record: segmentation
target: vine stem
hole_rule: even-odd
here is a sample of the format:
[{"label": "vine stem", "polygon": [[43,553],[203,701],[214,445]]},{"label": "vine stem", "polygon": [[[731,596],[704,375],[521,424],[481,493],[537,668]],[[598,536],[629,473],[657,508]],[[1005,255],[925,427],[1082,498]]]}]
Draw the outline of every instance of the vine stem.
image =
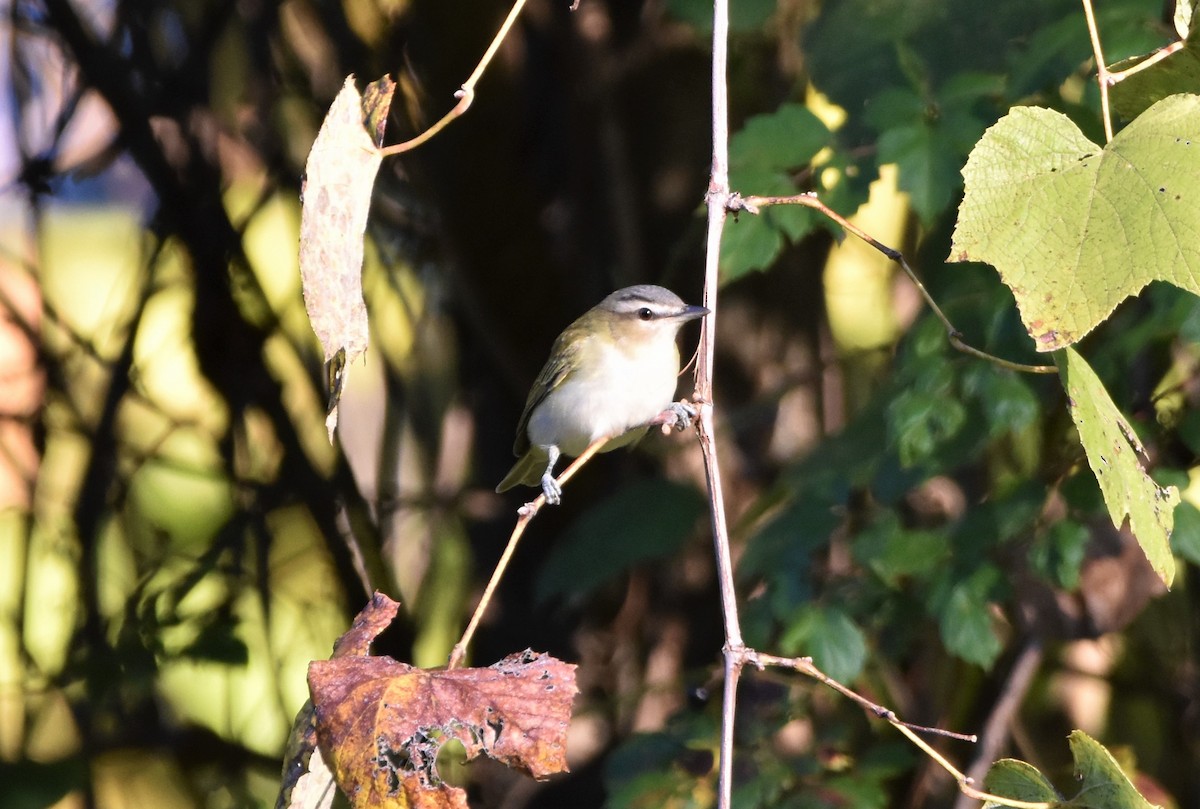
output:
[{"label": "vine stem", "polygon": [[727,809],[731,806],[733,742],[738,682],[747,657],[739,620],[720,467],[715,447],[715,429],[713,409],[713,377],[718,298],[720,246],[730,198],[728,144],[728,101],[727,80],[728,0],[713,0],[712,70],[712,167],[706,199],[708,216],[703,304],[710,310],[702,322],[695,377],[694,401],[698,409],[697,428],[708,484],[711,521],[724,626],[722,718],[718,773],[718,808]]},{"label": "vine stem", "polygon": [[1093,8],[1092,0],[1081,0],[1083,7],[1092,48],[1097,67],[1097,77],[1101,98],[1102,114],[1106,143],[1113,139],[1113,130],[1109,99],[1109,88],[1113,82],[1107,68],[1102,51],[1100,38]]},{"label": "vine stem", "polygon": [[798,205],[815,209],[861,240],[882,253],[900,266],[918,290],[935,315],[945,325],[948,340],[956,350],[1013,371],[1037,374],[1055,374],[1059,371],[1055,365],[1031,365],[1010,361],[975,348],[964,341],[962,334],[953,324],[924,285],[901,252],[880,242],[868,233],[825,205],[813,191],[791,196],[751,196],[743,197],[735,193],[727,197],[728,211],[735,212],[745,211],[752,214],[758,214],[760,208],[775,205]]},{"label": "vine stem", "polygon": [[472,104],[475,97],[475,87],[497,52],[501,44],[508,34],[526,3],[526,0],[516,0],[496,35],[471,74],[454,95],[458,100],[454,107],[435,123],[412,139],[380,149],[380,153],[385,157],[403,153],[416,148],[431,139],[454,120],[464,114]]}]

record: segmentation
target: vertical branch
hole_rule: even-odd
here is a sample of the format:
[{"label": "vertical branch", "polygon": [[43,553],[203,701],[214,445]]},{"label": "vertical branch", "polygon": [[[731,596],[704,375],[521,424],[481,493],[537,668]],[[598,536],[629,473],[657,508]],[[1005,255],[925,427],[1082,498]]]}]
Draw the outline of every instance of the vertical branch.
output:
[{"label": "vertical branch", "polygon": [[731,804],[732,753],[738,679],[746,659],[737,608],[720,469],[715,449],[712,392],[720,246],[730,195],[728,171],[728,108],[726,74],[727,68],[728,0],[713,0],[714,16],[712,54],[712,162],[710,182],[706,198],[708,217],[704,293],[704,304],[710,311],[703,321],[699,346],[694,399],[699,409],[697,427],[708,480],[711,519],[725,631],[721,740],[719,764],[718,806],[727,809]]},{"label": "vertical branch", "polygon": [[1097,65],[1097,76],[1101,99],[1102,114],[1106,143],[1112,140],[1113,136],[1112,120],[1109,102],[1109,88],[1112,83],[1103,55],[1093,7],[1091,0],[1082,0],[1087,25],[1094,55]]}]

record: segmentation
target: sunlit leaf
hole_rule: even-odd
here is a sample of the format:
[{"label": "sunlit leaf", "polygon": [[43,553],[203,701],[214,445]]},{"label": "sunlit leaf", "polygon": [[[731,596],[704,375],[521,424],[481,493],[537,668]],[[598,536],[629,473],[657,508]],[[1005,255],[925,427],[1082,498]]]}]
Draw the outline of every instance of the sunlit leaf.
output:
[{"label": "sunlit leaf", "polygon": [[1106,506],[1115,526],[1119,528],[1127,516],[1132,531],[1154,569],[1169,587],[1173,579],[1175,568],[1169,544],[1175,506],[1180,502],[1180,491],[1174,487],[1161,488],[1147,475],[1140,459],[1145,451],[1140,441],[1086,361],[1071,348],[1054,356],[1068,397],[1071,415],[1078,429],[1089,464],[1099,483]]},{"label": "sunlit leaf", "polygon": [[1088,140],[1064,114],[1040,108],[1015,108],[983,136],[963,171],[967,189],[953,238],[950,261],[983,261],[993,264],[1013,292],[1025,326],[1040,351],[1059,349],[1080,339],[1111,313],[1118,303],[1158,278],[1200,293],[1200,134],[1200,96],[1178,95],[1159,102],[1102,148]]}]

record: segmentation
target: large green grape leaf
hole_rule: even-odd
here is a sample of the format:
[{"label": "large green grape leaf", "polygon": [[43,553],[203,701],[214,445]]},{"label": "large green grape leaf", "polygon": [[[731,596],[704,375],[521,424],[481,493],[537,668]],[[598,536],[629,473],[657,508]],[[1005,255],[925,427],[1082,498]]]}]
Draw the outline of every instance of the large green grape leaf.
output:
[{"label": "large green grape leaf", "polygon": [[1200,293],[1200,95],[1176,95],[1159,101],[1102,148],[1088,140],[1065,115],[1041,108],[1017,107],[987,131],[972,153],[963,171],[966,191],[953,237],[950,261],[982,261],[994,265],[1013,292],[1024,324],[1040,351],[1055,350],[1076,342],[1109,315],[1120,301],[1140,291],[1152,280],[1164,280],[1191,291]]},{"label": "large green grape leaf", "polygon": [[1119,528],[1128,515],[1131,530],[1154,569],[1168,587],[1172,583],[1175,567],[1169,543],[1175,507],[1180,501],[1179,489],[1172,486],[1161,488],[1147,475],[1139,459],[1144,449],[1133,430],[1112,401],[1102,384],[1085,360],[1071,348],[1054,356],[1067,393],[1071,416],[1077,427],[1089,464],[1099,483],[1107,509],[1115,525]]}]

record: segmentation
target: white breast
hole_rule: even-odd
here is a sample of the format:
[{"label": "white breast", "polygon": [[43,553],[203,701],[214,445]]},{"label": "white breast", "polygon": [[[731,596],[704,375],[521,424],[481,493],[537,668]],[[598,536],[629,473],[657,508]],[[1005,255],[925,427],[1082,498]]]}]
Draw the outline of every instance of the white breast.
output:
[{"label": "white breast", "polygon": [[[604,436],[622,436],[652,419],[671,403],[676,387],[679,362],[673,334],[663,336],[641,347],[636,362],[617,347],[604,348],[595,355],[586,372],[577,373],[548,396],[531,414],[528,425],[528,434],[532,444],[540,446],[556,445],[567,455],[578,455],[595,440]],[[628,436],[626,441],[615,441],[609,444],[609,450],[637,438],[635,433]]]}]

